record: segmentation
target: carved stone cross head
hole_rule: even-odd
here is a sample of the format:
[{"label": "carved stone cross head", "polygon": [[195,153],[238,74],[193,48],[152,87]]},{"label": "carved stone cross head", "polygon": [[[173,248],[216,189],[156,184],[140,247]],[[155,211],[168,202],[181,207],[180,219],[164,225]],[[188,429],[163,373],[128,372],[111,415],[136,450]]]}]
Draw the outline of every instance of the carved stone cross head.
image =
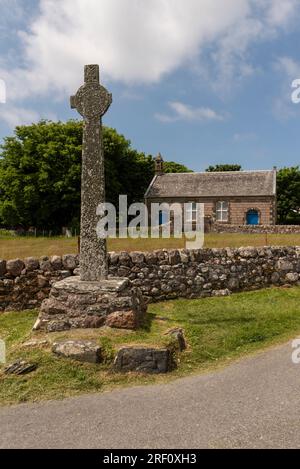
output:
[{"label": "carved stone cross head", "polygon": [[99,65],[86,65],[84,68],[84,79],[85,83],[80,87],[75,96],[71,96],[71,108],[76,109],[86,121],[95,120],[99,120],[107,111],[112,102],[112,95],[100,84],[99,69]]}]

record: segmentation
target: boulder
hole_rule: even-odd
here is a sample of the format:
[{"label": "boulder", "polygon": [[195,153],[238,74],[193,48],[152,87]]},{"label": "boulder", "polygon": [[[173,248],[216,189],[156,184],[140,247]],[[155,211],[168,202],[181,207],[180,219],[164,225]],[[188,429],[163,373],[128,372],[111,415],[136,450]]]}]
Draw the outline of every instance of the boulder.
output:
[{"label": "boulder", "polygon": [[47,278],[42,275],[38,275],[37,277],[37,281],[38,285],[40,288],[44,288],[44,287],[48,286],[49,283]]},{"label": "boulder", "polygon": [[62,268],[62,260],[60,256],[55,255],[51,257],[50,261],[52,266],[54,270],[61,270]]},{"label": "boulder", "polygon": [[175,349],[180,351],[181,352],[187,348],[187,345],[186,340],[184,334],[184,330],[181,328],[174,328],[169,330],[163,335],[169,336],[171,340],[170,347],[175,346]]},{"label": "boulder", "polygon": [[131,258],[128,252],[123,251],[119,253],[119,262],[122,266],[123,265],[127,266],[131,264]]},{"label": "boulder", "polygon": [[158,260],[155,252],[146,252],[145,255],[145,259],[146,263],[150,265],[154,265],[157,264],[157,260]]},{"label": "boulder", "polygon": [[68,270],[73,270],[77,267],[76,256],[76,255],[71,254],[67,254],[62,257],[62,259],[63,267]]},{"label": "boulder", "polygon": [[277,272],[273,272],[272,277],[271,275],[271,280],[272,284],[277,284],[280,280],[280,274]]},{"label": "boulder", "polygon": [[118,253],[114,252],[110,252],[108,255],[108,263],[111,265],[116,265],[118,263],[119,257]]},{"label": "boulder", "polygon": [[55,342],[52,347],[52,351],[57,355],[62,356],[66,358],[70,358],[81,362],[96,363],[101,363],[101,347],[95,343],[91,341],[83,340],[65,340],[60,342]]},{"label": "boulder", "polygon": [[49,345],[49,344],[48,340],[44,339],[38,340],[39,339],[35,339],[22,343],[21,346],[23,348],[34,348],[45,347]]},{"label": "boulder", "polygon": [[16,277],[20,275],[25,266],[23,261],[20,259],[16,259],[7,261],[6,267],[8,274],[12,275],[12,276]]},{"label": "boulder", "polygon": [[212,296],[217,297],[222,297],[229,296],[231,295],[231,291],[228,289],[224,289],[220,290],[213,290],[212,292]]},{"label": "boulder", "polygon": [[155,374],[168,372],[172,366],[172,355],[169,349],[160,349],[141,347],[124,347],[119,350],[114,361],[114,370],[122,372],[133,371],[147,373],[153,373]]},{"label": "boulder", "polygon": [[289,271],[293,270],[293,263],[289,261],[282,259],[281,259],[277,261],[276,265],[276,269],[280,271]]},{"label": "boulder", "polygon": [[40,258],[40,270],[42,270],[44,272],[49,272],[53,271],[53,268],[49,258],[50,257],[44,256]]},{"label": "boulder", "polygon": [[239,252],[240,257],[245,258],[254,258],[257,256],[258,252],[256,248],[251,246],[249,247],[243,247],[238,249],[238,254]]},{"label": "boulder", "polygon": [[287,273],[285,279],[289,282],[294,283],[298,281],[299,275],[299,274],[295,272],[290,272],[292,273]]},{"label": "boulder", "polygon": [[130,252],[131,261],[132,259],[133,264],[143,264],[145,260],[145,257],[143,252],[134,251],[136,252]]},{"label": "boulder", "polygon": [[24,260],[24,261],[27,272],[31,272],[39,269],[39,261],[37,258],[31,257],[29,257]]},{"label": "boulder", "polygon": [[170,265],[176,265],[180,263],[181,262],[181,258],[180,254],[178,250],[173,250],[169,252],[169,261]]}]

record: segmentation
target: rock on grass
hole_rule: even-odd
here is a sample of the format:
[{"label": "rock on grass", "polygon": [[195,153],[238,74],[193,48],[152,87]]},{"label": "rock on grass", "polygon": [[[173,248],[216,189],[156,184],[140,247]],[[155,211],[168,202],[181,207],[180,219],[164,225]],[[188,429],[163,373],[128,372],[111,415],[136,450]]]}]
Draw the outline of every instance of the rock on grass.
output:
[{"label": "rock on grass", "polygon": [[160,349],[141,347],[124,347],[119,350],[114,361],[114,370],[123,372],[132,371],[147,373],[152,373],[156,374],[161,373],[166,373],[172,369],[172,355],[169,349]]},{"label": "rock on grass", "polygon": [[57,355],[67,358],[73,359],[81,362],[96,363],[100,363],[102,359],[101,347],[94,342],[86,340],[63,340],[65,341],[55,342],[52,347],[52,351]]}]

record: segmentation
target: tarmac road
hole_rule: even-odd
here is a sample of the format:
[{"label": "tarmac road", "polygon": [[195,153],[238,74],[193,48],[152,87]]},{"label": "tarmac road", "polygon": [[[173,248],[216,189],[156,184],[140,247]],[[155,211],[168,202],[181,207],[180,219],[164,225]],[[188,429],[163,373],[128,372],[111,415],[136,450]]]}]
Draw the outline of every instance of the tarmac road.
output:
[{"label": "tarmac road", "polygon": [[219,371],[180,379],[169,384],[137,387],[114,391],[109,393],[88,395],[59,401],[52,401],[36,404],[24,404],[0,409],[0,448],[156,448],[300,448],[299,424],[300,420],[300,365],[293,364],[291,360],[292,347],[289,343],[241,360]]}]

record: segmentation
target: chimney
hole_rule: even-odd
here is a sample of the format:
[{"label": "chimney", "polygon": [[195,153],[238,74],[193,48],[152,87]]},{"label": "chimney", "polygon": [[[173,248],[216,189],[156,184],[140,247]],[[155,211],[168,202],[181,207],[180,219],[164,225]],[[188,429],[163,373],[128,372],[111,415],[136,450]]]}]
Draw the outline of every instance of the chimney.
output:
[{"label": "chimney", "polygon": [[162,175],[164,172],[164,161],[160,153],[159,153],[155,159],[155,175]]}]

